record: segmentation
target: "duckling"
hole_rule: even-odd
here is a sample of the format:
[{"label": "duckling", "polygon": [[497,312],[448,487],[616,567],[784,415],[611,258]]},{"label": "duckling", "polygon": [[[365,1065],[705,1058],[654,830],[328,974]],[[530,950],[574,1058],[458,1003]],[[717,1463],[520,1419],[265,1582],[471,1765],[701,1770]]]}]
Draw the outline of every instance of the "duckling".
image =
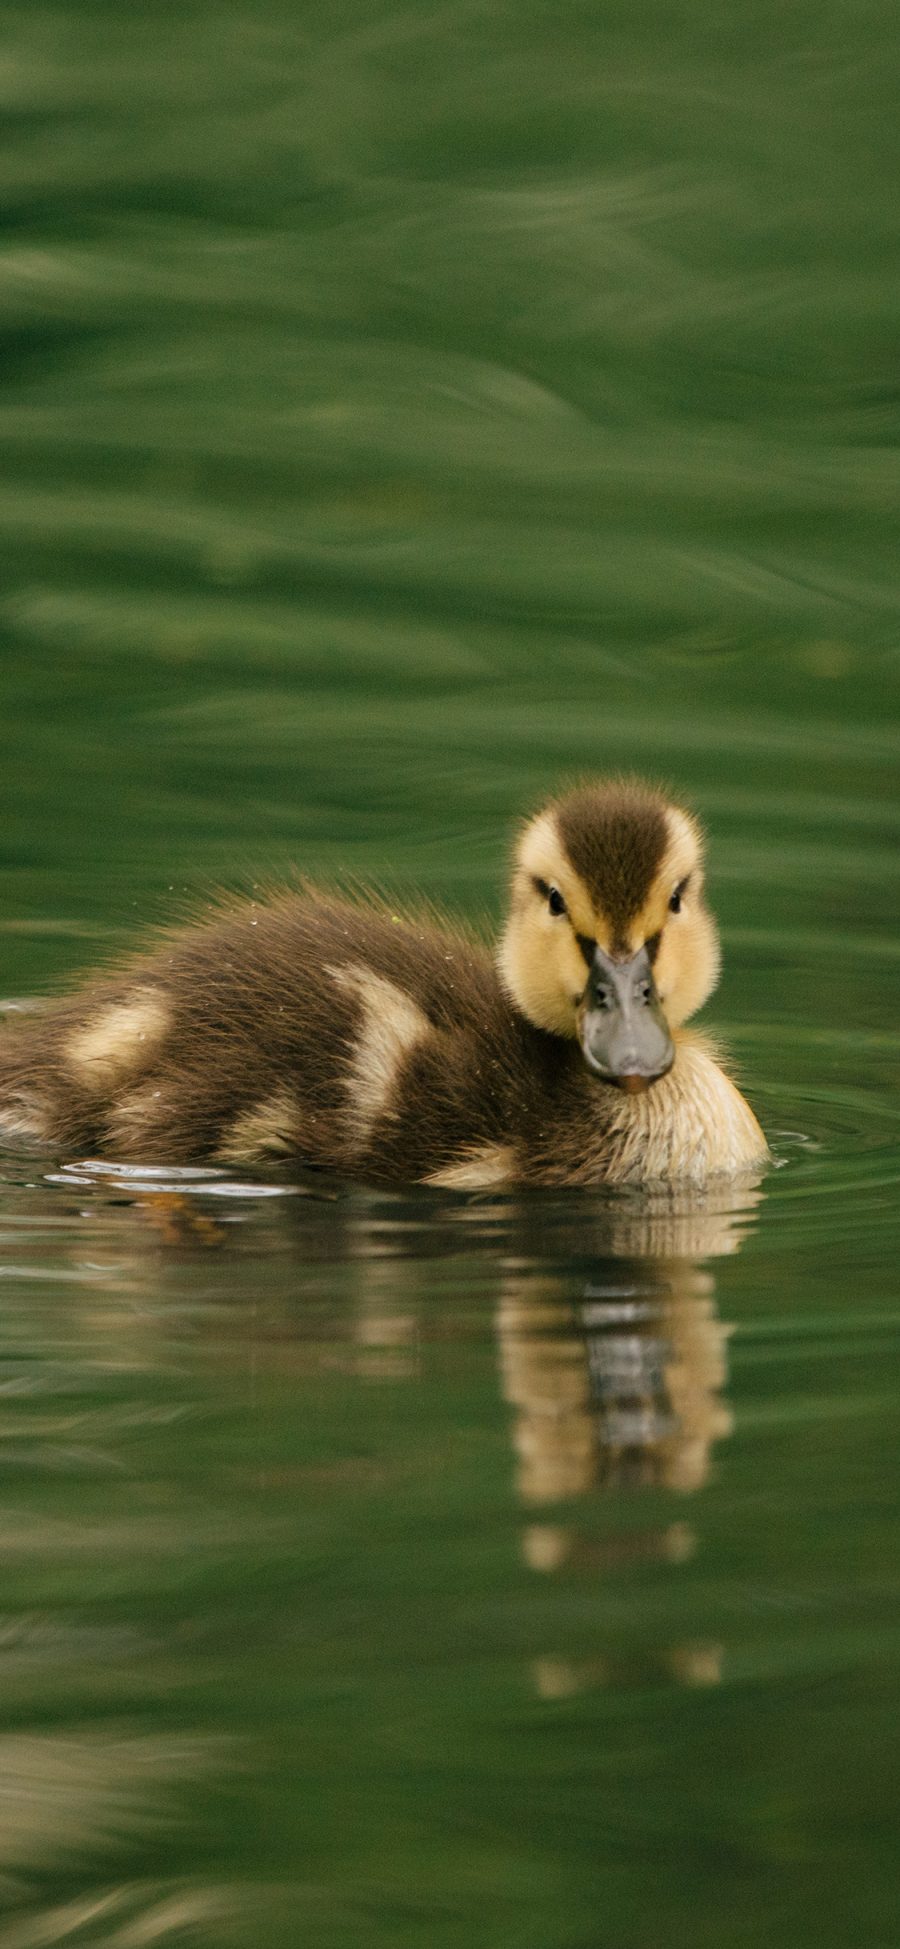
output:
[{"label": "duckling", "polygon": [[696,819],[645,783],[606,780],[556,798],[523,825],[514,849],[509,915],[495,956],[459,928],[310,886],[222,909],[6,1032],[0,1042],[0,1136],[78,1153],[171,1164],[205,1161],[243,1167],[280,1161],[383,1182],[411,1181],[462,1189],[511,1185],[613,1185],[706,1179],[758,1168],[768,1156],[763,1131],[703,1037],[683,1027],[714,987],[719,969],[717,933],[703,896],[703,840]]}]

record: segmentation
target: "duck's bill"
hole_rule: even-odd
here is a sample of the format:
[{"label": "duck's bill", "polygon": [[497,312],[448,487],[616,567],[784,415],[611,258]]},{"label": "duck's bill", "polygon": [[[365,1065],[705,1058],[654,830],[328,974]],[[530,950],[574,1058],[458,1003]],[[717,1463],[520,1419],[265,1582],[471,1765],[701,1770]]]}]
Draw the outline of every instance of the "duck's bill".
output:
[{"label": "duck's bill", "polygon": [[666,1074],[674,1061],[674,1047],[655,985],[646,947],[627,961],[614,960],[597,947],[579,1018],[579,1039],[588,1068],[602,1080],[629,1093],[640,1093]]}]

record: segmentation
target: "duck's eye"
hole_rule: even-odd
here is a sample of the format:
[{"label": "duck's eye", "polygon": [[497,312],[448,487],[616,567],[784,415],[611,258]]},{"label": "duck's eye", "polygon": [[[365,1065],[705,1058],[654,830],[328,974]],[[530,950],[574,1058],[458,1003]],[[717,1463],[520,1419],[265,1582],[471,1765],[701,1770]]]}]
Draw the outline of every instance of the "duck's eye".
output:
[{"label": "duck's eye", "polygon": [[558,916],[565,914],[567,910],[564,898],[557,887],[548,883],[539,877],[534,877],[533,884],[536,891],[541,898],[547,900],[551,915]]},{"label": "duck's eye", "polygon": [[671,912],[676,914],[680,911],[684,894],[688,884],[688,878],[685,878],[676,888],[670,898],[668,905]]}]

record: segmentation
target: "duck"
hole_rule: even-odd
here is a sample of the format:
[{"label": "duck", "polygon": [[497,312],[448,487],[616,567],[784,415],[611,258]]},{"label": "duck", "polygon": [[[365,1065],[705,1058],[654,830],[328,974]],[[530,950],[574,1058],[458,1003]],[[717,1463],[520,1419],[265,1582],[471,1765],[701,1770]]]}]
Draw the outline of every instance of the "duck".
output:
[{"label": "duck", "polygon": [[0,1034],[0,1136],[4,1142],[150,1165],[285,1166],[380,1184],[419,1183],[461,1191],[520,1186],[690,1184],[760,1170],[769,1156],[763,1131],[706,1033],[685,1026],[714,989],[721,966],[717,930],[704,896],[704,839],[697,817],[656,787],[636,779],[600,779],[563,792],[524,820],[514,840],[506,921],[495,949],[430,908],[400,910],[377,894],[328,889],[307,882],[218,906],[200,920],[173,930]]}]

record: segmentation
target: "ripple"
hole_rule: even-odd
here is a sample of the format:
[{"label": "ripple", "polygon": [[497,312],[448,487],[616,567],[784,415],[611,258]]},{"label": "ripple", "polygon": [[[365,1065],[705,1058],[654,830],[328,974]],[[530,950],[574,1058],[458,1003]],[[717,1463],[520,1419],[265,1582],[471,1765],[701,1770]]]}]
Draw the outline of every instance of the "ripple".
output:
[{"label": "ripple", "polygon": [[[774,1155],[806,1163],[817,1157],[827,1162],[828,1169],[839,1169],[873,1153],[892,1155],[900,1150],[900,1113],[876,1090],[833,1084],[818,1086],[808,1083],[781,1086],[769,1083],[753,1091]],[[789,1125],[780,1122],[780,1117],[788,1107],[792,1120]],[[767,1117],[764,1110],[767,1102],[772,1104],[772,1114]]]},{"label": "ripple", "polygon": [[121,1190],[137,1194],[143,1192],[176,1194],[183,1197],[197,1194],[237,1200],[324,1196],[299,1183],[286,1184],[236,1180],[212,1168],[168,1165],[156,1166],[110,1162],[88,1159],[65,1164],[57,1172],[44,1173],[44,1182],[51,1184]]}]

